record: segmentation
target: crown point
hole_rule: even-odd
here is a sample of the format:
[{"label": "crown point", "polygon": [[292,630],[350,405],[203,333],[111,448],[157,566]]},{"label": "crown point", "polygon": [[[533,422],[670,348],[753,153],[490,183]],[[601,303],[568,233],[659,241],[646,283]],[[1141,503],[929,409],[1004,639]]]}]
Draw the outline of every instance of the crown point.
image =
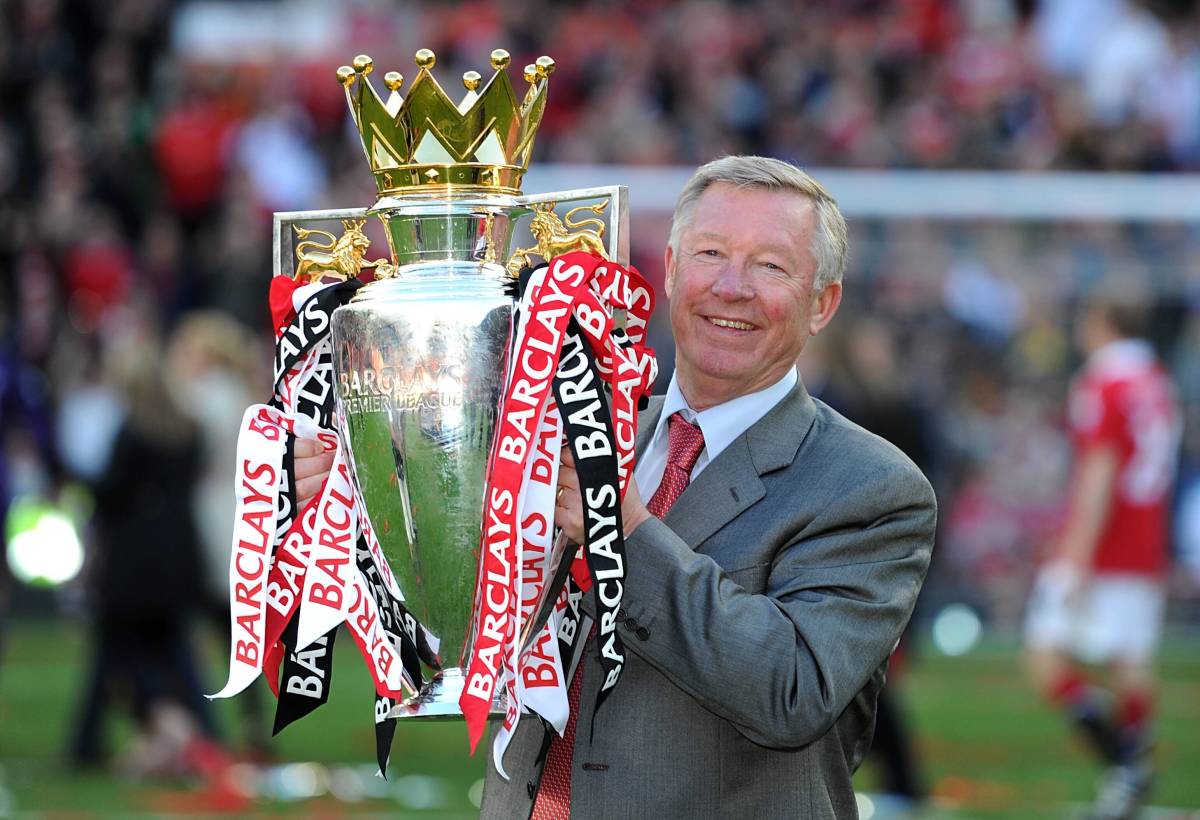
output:
[{"label": "crown point", "polygon": [[535,63],[536,67],[536,71],[539,78],[545,78],[552,74],[556,66],[555,61],[549,56],[544,55],[537,58]]},{"label": "crown point", "polygon": [[423,48],[417,51],[415,57],[415,62],[418,67],[422,69],[429,70],[433,68],[436,62],[436,55],[432,50]]},{"label": "crown point", "polygon": [[436,183],[438,180],[440,175],[438,169],[431,168],[426,171],[424,175],[428,183]]},{"label": "crown point", "polygon": [[535,82],[537,78],[537,67],[533,64],[527,64],[523,70],[523,77],[526,82],[531,84]]},{"label": "crown point", "polygon": [[347,88],[352,83],[355,76],[355,72],[353,68],[347,65],[343,65],[337,69],[336,76],[339,83]]},{"label": "crown point", "polygon": [[353,65],[355,71],[364,75],[370,74],[373,69],[373,60],[369,55],[361,54],[354,58]]},{"label": "crown point", "polygon": [[504,69],[510,64],[511,60],[509,52],[504,49],[496,49],[491,52],[490,59],[490,63],[494,70],[499,71]]},{"label": "crown point", "polygon": [[384,82],[387,88],[391,91],[398,91],[403,82],[404,78],[402,74],[396,71],[392,71],[385,74],[384,78]]},{"label": "crown point", "polygon": [[467,90],[472,91],[476,90],[479,86],[482,78],[478,72],[473,71],[469,71],[464,73],[462,80],[464,86]]}]

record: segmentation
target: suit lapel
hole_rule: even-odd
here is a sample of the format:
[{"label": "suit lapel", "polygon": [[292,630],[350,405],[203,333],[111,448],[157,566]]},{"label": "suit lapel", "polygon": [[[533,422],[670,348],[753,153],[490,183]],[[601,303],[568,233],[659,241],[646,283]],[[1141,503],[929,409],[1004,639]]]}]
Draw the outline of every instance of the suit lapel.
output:
[{"label": "suit lapel", "polygon": [[746,436],[742,435],[736,439],[695,478],[667,513],[663,521],[688,544],[695,549],[714,533],[765,495],[765,488],[755,467]]},{"label": "suit lapel", "polygon": [[[709,464],[681,495],[664,520],[684,541],[696,548],[767,493],[760,476],[791,465],[815,418],[815,406],[801,381],[797,386],[766,415],[736,439]],[[661,411],[660,403],[655,414]]]}]

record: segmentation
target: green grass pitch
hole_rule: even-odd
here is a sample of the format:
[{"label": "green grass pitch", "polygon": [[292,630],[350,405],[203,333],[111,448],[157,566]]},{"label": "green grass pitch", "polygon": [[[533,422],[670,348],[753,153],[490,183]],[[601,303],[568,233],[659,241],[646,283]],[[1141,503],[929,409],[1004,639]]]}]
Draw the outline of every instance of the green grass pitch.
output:
[{"label": "green grass pitch", "polygon": [[[931,818],[1066,818],[1090,797],[1097,772],[1059,718],[1039,703],[1021,679],[1013,643],[990,638],[965,658],[945,658],[924,645],[899,683],[900,695],[917,738],[923,778],[933,794],[929,805],[917,816]],[[200,786],[183,782],[132,783],[110,774],[73,772],[66,764],[67,739],[84,673],[85,631],[80,625],[59,621],[8,623],[0,665],[0,817],[154,817],[219,810],[219,806],[205,804]],[[488,748],[468,758],[465,726],[458,722],[403,724],[398,728],[387,784],[367,776],[374,756],[369,678],[351,640],[337,642],[336,683],[329,705],[281,733],[272,749],[277,764],[315,762],[343,786],[306,799],[285,799],[277,789],[254,805],[253,816],[472,817]],[[1161,773],[1152,803],[1184,811],[1154,813],[1159,817],[1189,817],[1200,801],[1200,639],[1177,637],[1167,642],[1159,663],[1163,683],[1159,743]],[[214,692],[223,680],[223,663],[211,638],[204,642],[206,685]],[[228,701],[216,705],[225,736],[238,741],[240,705]],[[110,720],[110,741],[118,747],[129,738],[128,720]],[[858,775],[858,786],[869,793],[878,781],[869,761]],[[267,707],[274,707],[264,688]]]}]

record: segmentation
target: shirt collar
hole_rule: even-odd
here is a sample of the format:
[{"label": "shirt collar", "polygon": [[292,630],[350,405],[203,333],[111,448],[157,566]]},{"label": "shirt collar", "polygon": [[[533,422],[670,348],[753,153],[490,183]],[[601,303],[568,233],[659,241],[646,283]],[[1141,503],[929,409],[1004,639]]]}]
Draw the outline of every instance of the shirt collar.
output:
[{"label": "shirt collar", "polygon": [[711,461],[740,435],[765,415],[794,388],[798,381],[797,369],[793,367],[777,382],[762,390],[741,396],[698,412],[689,406],[679,387],[674,373],[668,387],[652,441],[652,446],[668,436],[667,426],[670,416],[679,411],[686,420],[698,424],[704,436],[706,458]]},{"label": "shirt collar", "polygon": [[1120,372],[1130,369],[1137,369],[1156,359],[1153,348],[1145,339],[1127,338],[1110,342],[1097,349],[1088,359],[1087,366],[1089,370],[1104,372]]}]

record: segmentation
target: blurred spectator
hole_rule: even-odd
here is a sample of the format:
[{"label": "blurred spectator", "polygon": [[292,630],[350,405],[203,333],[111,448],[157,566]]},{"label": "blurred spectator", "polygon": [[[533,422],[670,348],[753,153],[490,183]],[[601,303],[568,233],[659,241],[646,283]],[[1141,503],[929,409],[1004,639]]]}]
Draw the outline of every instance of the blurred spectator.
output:
[{"label": "blurred spectator", "polygon": [[197,427],[200,455],[192,507],[199,530],[206,606],[218,602],[218,610],[227,607],[231,539],[235,509],[235,496],[229,485],[236,472],[236,448],[239,426],[245,409],[266,393],[264,368],[270,352],[263,350],[253,356],[256,347],[249,332],[229,316],[212,310],[185,315],[179,323],[167,348],[168,387],[179,407]]},{"label": "blurred spectator", "polygon": [[[82,697],[71,753],[77,764],[93,765],[104,760],[104,717],[113,700],[127,706],[140,727],[139,743],[128,752],[124,763],[133,774],[185,771],[190,756],[213,747],[214,727],[202,690],[189,634],[201,587],[200,556],[190,503],[200,467],[200,444],[195,424],[183,413],[167,389],[159,350],[152,344],[127,351],[121,360],[120,380],[128,413],[117,435],[108,465],[95,484],[99,548],[93,557],[92,588],[94,615],[91,668]],[[164,748],[176,753],[162,758]]]},{"label": "blurred spectator", "polygon": [[[264,370],[271,356],[265,346],[256,345],[252,335],[234,319],[218,311],[197,311],[182,317],[167,348],[168,386],[175,401],[195,425],[199,440],[199,467],[191,499],[191,508],[198,527],[201,576],[193,579],[202,609],[222,642],[229,639],[229,571],[232,534],[236,505],[230,482],[236,473],[238,434],[245,409],[268,392]],[[249,748],[257,755],[265,754],[270,733],[263,710],[263,688],[257,684],[237,699],[243,715],[238,727]]]},{"label": "blurred spectator", "polygon": [[[947,312],[968,327],[982,340],[995,347],[1003,347],[1018,329],[1024,317],[1024,297],[1017,282],[995,270],[981,259],[971,256],[955,260],[947,270],[944,285],[944,295]],[[993,237],[1004,232],[992,231]],[[1008,253],[1000,258],[1013,258]]]},{"label": "blurred spectator", "polygon": [[191,224],[197,224],[209,215],[220,199],[228,169],[229,143],[241,113],[236,108],[236,98],[221,96],[221,87],[184,91],[185,96],[165,101],[167,106],[159,115],[154,140],[154,153],[158,170],[173,209]]},{"label": "blurred spectator", "polygon": [[240,130],[234,151],[235,164],[252,182],[254,199],[268,212],[310,209],[322,199],[326,173],[324,164],[311,142],[312,123],[301,108],[282,104],[275,89],[268,89],[268,101]]},{"label": "blurred spectator", "polygon": [[[847,323],[836,331],[822,335],[821,355],[826,359],[824,370],[829,375],[811,387],[811,392],[860,425],[893,443],[926,472],[931,469],[926,412],[911,394],[911,389],[904,377],[904,368],[898,357],[899,344],[891,327],[879,319],[863,316]],[[806,385],[810,382],[805,369]]]},{"label": "blurred spectator", "polygon": [[56,436],[56,443],[64,464],[73,476],[90,483],[98,480],[111,462],[112,446],[126,413],[124,399],[119,390],[106,379],[105,367],[98,350],[93,349],[86,352],[78,377],[60,391]]},{"label": "blurred spectator", "polygon": [[1110,30],[1114,22],[1125,8],[1125,0],[1092,0],[1086,3],[1075,0],[1039,0],[1033,26],[1038,59],[1052,73],[1063,76],[1079,76],[1091,54],[1094,42],[1104,33]]},{"label": "blurred spectator", "polygon": [[7,318],[0,312],[0,667],[3,659],[3,643],[12,581],[8,558],[8,511],[13,500],[20,494],[51,495],[58,477],[58,464],[52,440],[52,415],[46,379],[20,357],[11,341]]},{"label": "blurred spectator", "polygon": [[1188,574],[1187,582],[1193,589],[1200,588],[1200,482],[1194,472],[1181,479],[1181,490],[1175,537],[1178,547],[1178,557],[1180,565]]},{"label": "blurred spectator", "polygon": [[[926,412],[910,393],[896,353],[898,346],[891,328],[880,320],[863,317],[817,337],[820,341],[816,371],[812,373],[803,357],[800,363],[806,384],[812,393],[856,423],[896,445],[924,471],[930,472],[930,451]],[[910,655],[908,638],[902,638],[889,662],[886,685],[879,691],[874,739],[869,758],[879,767],[882,792],[910,807],[925,798],[926,788],[919,770],[915,746],[903,705],[901,677]]]}]

